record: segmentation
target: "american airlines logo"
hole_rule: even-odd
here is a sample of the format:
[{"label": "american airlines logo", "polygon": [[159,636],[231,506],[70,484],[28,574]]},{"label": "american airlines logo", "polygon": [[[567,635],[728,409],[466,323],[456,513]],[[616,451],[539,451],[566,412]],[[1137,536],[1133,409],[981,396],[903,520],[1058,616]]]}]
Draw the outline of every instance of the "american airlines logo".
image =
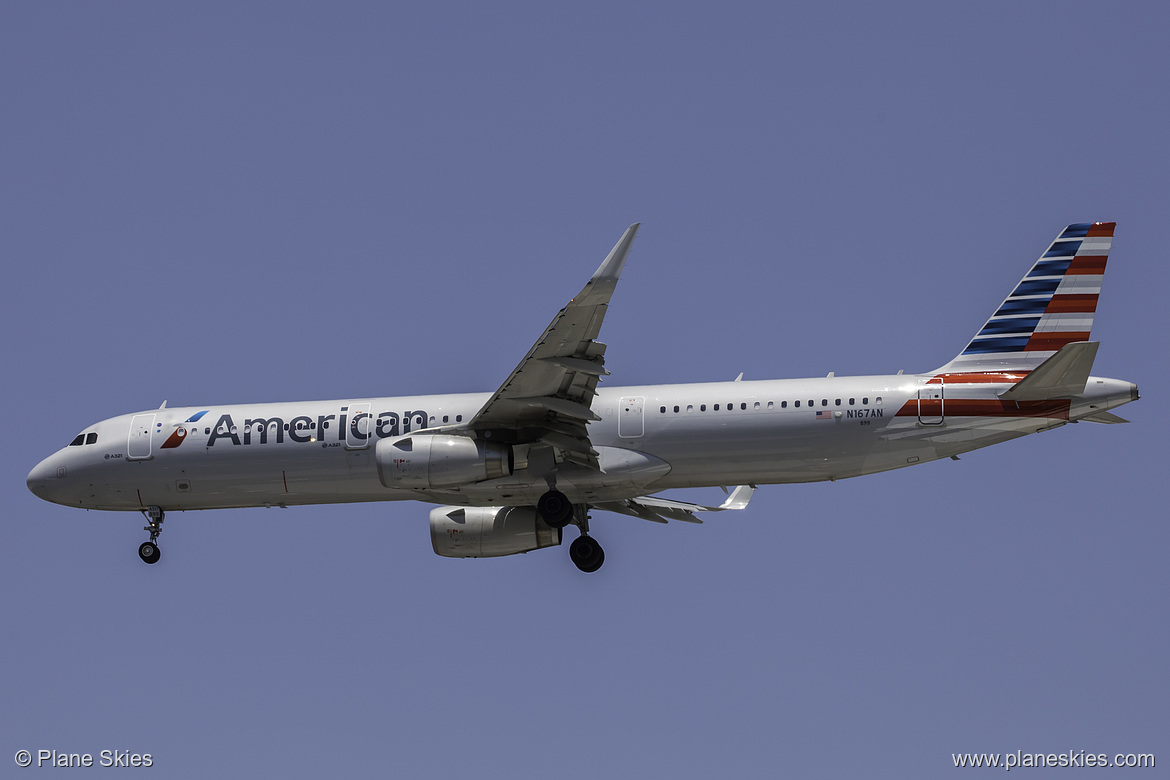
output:
[{"label": "american airlines logo", "polygon": [[[373,438],[391,438],[428,427],[430,417],[425,410],[408,410],[403,412],[385,411],[374,413],[362,411],[351,415],[349,406],[342,406],[337,414],[311,415],[296,415],[287,420],[279,416],[260,418],[245,418],[240,426],[230,413],[221,414],[216,423],[208,428],[206,446],[211,447],[218,441],[225,440],[233,446],[274,443],[283,443],[286,437],[291,441],[300,443],[363,442]],[[160,448],[165,449],[175,448],[200,432],[196,423],[211,410],[205,410],[193,415],[171,433]]]},{"label": "american airlines logo", "polygon": [[[162,449],[176,448],[185,441],[189,431],[184,427],[180,426],[173,432],[161,446]],[[191,416],[184,422],[187,424],[196,423],[206,414],[208,410],[203,410]]]}]

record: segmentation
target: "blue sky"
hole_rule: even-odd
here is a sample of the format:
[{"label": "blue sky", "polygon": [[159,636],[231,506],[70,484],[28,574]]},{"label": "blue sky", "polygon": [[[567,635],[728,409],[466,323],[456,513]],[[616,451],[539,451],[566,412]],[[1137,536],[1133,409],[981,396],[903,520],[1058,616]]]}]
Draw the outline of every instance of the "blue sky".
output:
[{"label": "blue sky", "polygon": [[[1,762],[20,749],[151,752],[154,777],[267,774],[523,777],[935,777],[950,771],[952,752],[1150,752],[1170,763],[1165,482],[1166,272],[1168,11],[1156,3],[823,4],[309,4],[7,4],[0,11],[0,289],[7,447],[3,448]],[[168,518],[160,566],[144,567],[134,552],[145,536],[139,516],[80,512],[37,501],[23,485],[27,470],[94,420],[158,406],[493,390],[632,221],[644,224],[603,329],[610,385],[930,370],[952,358],[1066,223],[1115,219],[1119,225],[1093,336],[1103,342],[1094,372],[1138,382],[1145,398],[1124,410],[1132,426],[1076,425],[939,463],[839,483],[761,488],[748,511],[693,527],[598,514],[592,525],[608,556],[597,575],[580,575],[561,548],[502,560],[450,561],[430,552],[425,505],[410,503],[178,514]]]}]

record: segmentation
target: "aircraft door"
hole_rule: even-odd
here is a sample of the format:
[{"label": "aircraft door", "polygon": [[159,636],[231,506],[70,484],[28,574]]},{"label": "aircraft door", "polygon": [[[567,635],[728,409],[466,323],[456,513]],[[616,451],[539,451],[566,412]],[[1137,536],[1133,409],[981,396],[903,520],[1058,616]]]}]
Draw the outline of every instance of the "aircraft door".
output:
[{"label": "aircraft door", "polygon": [[937,380],[923,381],[918,390],[918,422],[923,425],[942,425],[944,421],[944,387],[941,377]]},{"label": "aircraft door", "polygon": [[618,426],[619,437],[626,438],[634,438],[644,436],[644,405],[645,397],[622,397],[619,403]]},{"label": "aircraft door", "polygon": [[137,414],[131,420],[128,439],[127,458],[133,460],[150,458],[152,450],[151,440],[156,414]]},{"label": "aircraft door", "polygon": [[374,431],[373,419],[370,413],[371,403],[351,403],[348,410],[349,416],[345,434],[345,449],[363,449],[369,446]]}]

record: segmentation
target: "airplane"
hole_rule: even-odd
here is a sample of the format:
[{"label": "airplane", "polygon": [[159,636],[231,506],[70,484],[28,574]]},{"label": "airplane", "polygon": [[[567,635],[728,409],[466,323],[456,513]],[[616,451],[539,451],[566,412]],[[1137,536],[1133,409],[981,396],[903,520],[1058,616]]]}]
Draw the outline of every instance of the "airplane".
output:
[{"label": "airplane", "polygon": [[[40,499],[76,508],[142,512],[149,537],[138,554],[149,565],[161,559],[157,542],[166,513],[193,510],[406,500],[439,504],[429,515],[433,551],[442,557],[500,557],[561,545],[565,527],[575,525],[579,534],[569,547],[570,560],[583,572],[597,571],[605,552],[590,533],[591,510],[608,511],[656,522],[701,522],[700,513],[745,509],[757,485],[839,480],[930,462],[1074,422],[1123,423],[1111,410],[1140,398],[1135,383],[1090,375],[1100,342],[1088,341],[1116,223],[1074,223],[1062,230],[957,357],[931,372],[872,376],[711,382],[604,388],[606,346],[596,338],[640,225],[631,224],[578,295],[567,303],[494,393],[368,398],[282,403],[167,407],[121,415],[91,425],[29,472],[26,485]],[[666,489],[721,486],[729,497],[715,507],[655,495]]]}]

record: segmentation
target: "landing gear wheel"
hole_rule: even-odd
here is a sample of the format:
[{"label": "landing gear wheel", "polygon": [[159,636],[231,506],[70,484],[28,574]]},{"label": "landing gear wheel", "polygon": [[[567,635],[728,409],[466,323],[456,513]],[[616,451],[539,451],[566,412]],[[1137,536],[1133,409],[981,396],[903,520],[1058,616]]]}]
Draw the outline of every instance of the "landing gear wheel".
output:
[{"label": "landing gear wheel", "polygon": [[552,528],[563,528],[571,521],[573,514],[573,506],[566,495],[557,490],[553,489],[543,494],[538,501],[537,510],[542,520]]},{"label": "landing gear wheel", "polygon": [[140,510],[149,524],[142,529],[149,533],[151,540],[139,546],[139,556],[147,564],[157,563],[160,558],[160,552],[157,546],[157,539],[161,532],[165,514],[162,508],[155,504]]},{"label": "landing gear wheel", "polygon": [[157,563],[160,558],[160,551],[155,543],[148,541],[139,546],[139,556],[145,563],[150,564]]},{"label": "landing gear wheel", "polygon": [[597,571],[604,562],[604,551],[597,541],[590,536],[582,535],[575,540],[570,546],[570,557],[574,564],[583,572],[590,573]]}]

